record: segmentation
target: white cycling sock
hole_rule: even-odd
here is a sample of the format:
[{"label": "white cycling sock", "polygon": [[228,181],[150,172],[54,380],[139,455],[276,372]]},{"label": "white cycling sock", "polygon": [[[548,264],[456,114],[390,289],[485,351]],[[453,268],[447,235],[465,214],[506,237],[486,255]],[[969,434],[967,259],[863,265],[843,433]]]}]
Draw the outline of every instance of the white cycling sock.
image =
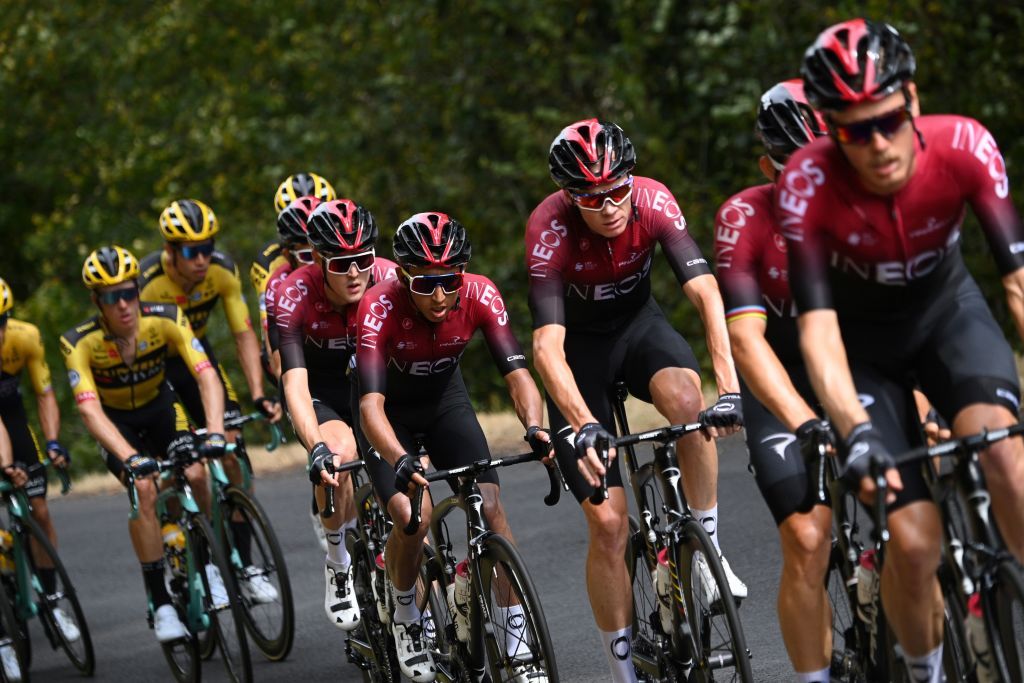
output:
[{"label": "white cycling sock", "polygon": [[336,568],[347,568],[350,563],[350,556],[344,541],[344,526],[336,530],[331,530],[325,526],[324,530],[327,543],[327,549],[326,558],[327,562]]},{"label": "white cycling sock", "polygon": [[917,657],[906,656],[905,660],[911,681],[918,683],[940,683],[943,679],[942,654],[943,648],[941,642],[938,647],[923,656]]},{"label": "white cycling sock", "polygon": [[421,617],[421,613],[415,601],[416,593],[416,587],[414,583],[413,587],[406,591],[399,590],[395,587],[392,588],[395,603],[394,616],[395,621],[408,624],[418,621]]},{"label": "white cycling sock", "polygon": [[636,673],[632,661],[631,641],[632,629],[630,625],[622,629],[610,632],[600,631],[603,648],[607,659],[614,683],[637,683]]},{"label": "white cycling sock", "polygon": [[511,658],[524,656],[529,653],[529,646],[525,615],[521,605],[511,605],[507,607],[498,606],[497,610],[500,621],[498,625],[500,630],[499,640],[504,640],[506,654]]},{"label": "white cycling sock", "polygon": [[694,517],[701,522],[703,527],[710,537],[717,551],[721,554],[721,549],[719,544],[718,529],[718,505],[706,510],[701,510],[691,507],[690,510]]},{"label": "white cycling sock", "polygon": [[796,673],[797,681],[799,683],[829,683],[830,679],[830,667],[826,667],[819,671],[802,673],[798,672]]}]

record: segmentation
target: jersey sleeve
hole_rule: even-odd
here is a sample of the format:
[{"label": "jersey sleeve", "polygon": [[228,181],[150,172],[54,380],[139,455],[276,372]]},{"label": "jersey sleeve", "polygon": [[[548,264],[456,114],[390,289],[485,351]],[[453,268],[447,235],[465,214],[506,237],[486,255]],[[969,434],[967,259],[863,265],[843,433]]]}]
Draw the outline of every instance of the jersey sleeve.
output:
[{"label": "jersey sleeve", "polygon": [[52,390],[52,384],[51,373],[45,358],[45,353],[38,328],[32,325],[27,331],[28,350],[26,363],[34,391],[39,396]]},{"label": "jersey sleeve", "polygon": [[480,282],[481,287],[478,299],[473,300],[475,321],[478,329],[482,331],[493,360],[502,376],[518,369],[527,367],[526,358],[518,341],[512,331],[507,310],[500,292],[491,280],[481,277]]},{"label": "jersey sleeve", "polygon": [[568,233],[567,227],[549,208],[550,198],[538,206],[528,219],[526,231],[526,262],[528,270],[528,302],[534,330],[550,324],[565,325],[565,286],[562,271],[564,248]]},{"label": "jersey sleeve", "polygon": [[212,366],[202,344],[194,334],[185,314],[180,308],[174,306],[175,314],[173,321],[170,317],[159,317],[168,346],[174,348],[193,376],[198,379],[199,372]]},{"label": "jersey sleeve", "polygon": [[1019,214],[1010,199],[1009,182],[1005,161],[991,133],[978,122],[972,119],[958,117],[952,129],[951,152],[954,156],[952,166],[958,172],[959,180],[983,230],[1001,274],[1006,275],[1024,266],[1024,228]]},{"label": "jersey sleeve", "polygon": [[67,370],[69,382],[76,404],[91,400],[98,400],[98,394],[89,359],[88,351],[82,343],[74,344],[65,336],[61,336],[60,341],[60,346]]},{"label": "jersey sleeve", "polygon": [[360,396],[375,393],[385,394],[387,383],[387,351],[391,325],[389,317],[395,307],[386,292],[363,297],[360,302],[357,315],[358,322],[355,360]]},{"label": "jersey sleeve", "polygon": [[275,287],[267,288],[271,299],[272,320],[275,330],[270,336],[271,348],[280,352],[282,374],[291,369],[306,367],[303,343],[303,329],[309,293],[309,285],[303,281],[304,273],[297,271]]},{"label": "jersey sleeve", "polygon": [[668,188],[658,182],[645,197],[649,204],[637,204],[637,208],[648,216],[647,224],[653,236],[659,243],[680,285],[696,277],[712,273],[710,266],[687,228],[687,223],[678,203]]},{"label": "jersey sleeve", "polygon": [[227,262],[224,268],[220,270],[221,274],[219,293],[222,300],[229,327],[234,335],[252,329],[248,308],[242,290],[241,281],[237,267]]},{"label": "jersey sleeve", "polygon": [[714,248],[718,279],[724,303],[727,323],[743,318],[753,317],[767,320],[759,279],[760,255],[762,251],[759,247],[757,238],[759,223],[768,219],[759,215],[756,208],[740,193],[723,203],[716,215]]}]

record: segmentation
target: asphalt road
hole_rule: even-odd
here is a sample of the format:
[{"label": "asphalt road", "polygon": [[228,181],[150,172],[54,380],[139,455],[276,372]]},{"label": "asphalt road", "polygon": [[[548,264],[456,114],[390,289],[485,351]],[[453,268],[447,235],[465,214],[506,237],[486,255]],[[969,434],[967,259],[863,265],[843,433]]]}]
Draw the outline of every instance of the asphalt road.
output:
[{"label": "asphalt road", "polygon": [[[52,499],[51,507],[60,538],[60,552],[79,591],[92,635],[97,658],[96,681],[164,681],[170,678],[163,656],[145,621],[145,600],[141,575],[126,532],[127,502],[123,495]],[[538,464],[502,470],[503,498],[517,539],[540,593],[555,645],[562,681],[586,682],[607,680],[605,662],[588,604],[583,577],[586,542],[584,519],[574,500],[566,495],[555,509],[546,508],[541,499],[548,482]],[[297,631],[294,649],[285,662],[272,664],[253,653],[256,680],[359,681],[359,672],[345,661],[341,633],[328,623],[322,611],[323,590],[322,560],[308,517],[309,486],[303,473],[297,470],[263,477],[257,483],[257,495],[271,517],[286,555],[296,602]],[[751,594],[740,610],[757,681],[776,681],[793,678],[774,616],[780,559],[774,524],[746,468],[747,458],[740,436],[720,442],[720,530],[723,547],[735,572],[747,583]],[[67,681],[79,679],[61,653],[48,651],[41,631],[33,625],[35,651],[32,671],[33,681]],[[203,665],[203,680],[223,680],[223,670],[217,658]]]}]

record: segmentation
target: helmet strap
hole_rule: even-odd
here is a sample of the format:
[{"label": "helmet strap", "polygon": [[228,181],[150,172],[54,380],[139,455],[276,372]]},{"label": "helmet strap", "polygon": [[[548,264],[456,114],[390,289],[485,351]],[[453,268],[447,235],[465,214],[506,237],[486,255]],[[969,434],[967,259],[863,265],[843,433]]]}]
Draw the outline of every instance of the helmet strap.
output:
[{"label": "helmet strap", "polygon": [[910,122],[923,151],[926,147],[926,143],[922,133],[916,124],[916,120],[912,111],[912,99],[910,90],[905,84],[901,89],[905,98],[905,107],[910,117]]}]

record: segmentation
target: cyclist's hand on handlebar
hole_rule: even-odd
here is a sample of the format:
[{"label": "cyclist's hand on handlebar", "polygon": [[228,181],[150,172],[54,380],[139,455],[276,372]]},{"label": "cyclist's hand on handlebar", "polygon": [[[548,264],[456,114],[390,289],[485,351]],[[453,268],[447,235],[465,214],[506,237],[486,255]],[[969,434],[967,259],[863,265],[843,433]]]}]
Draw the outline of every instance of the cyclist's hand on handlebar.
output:
[{"label": "cyclist's hand on handlebar", "polygon": [[159,472],[159,465],[156,460],[146,455],[135,453],[130,456],[125,462],[125,466],[129,471],[134,479],[139,479],[158,474]]},{"label": "cyclist's hand on handlebar", "polygon": [[214,433],[208,433],[202,440],[199,446],[198,452],[201,458],[218,458],[224,455],[227,445],[224,434]]},{"label": "cyclist's hand on handlebar", "polygon": [[698,421],[704,425],[706,434],[710,438],[716,438],[726,436],[737,432],[743,425],[742,402],[740,394],[736,393],[726,393],[720,395],[715,404],[698,415]]},{"label": "cyclist's hand on handlebar", "polygon": [[812,418],[801,424],[795,431],[801,453],[805,459],[816,455],[819,444],[824,443],[830,452],[834,451],[835,441],[835,436],[828,422],[817,418]]},{"label": "cyclist's hand on handlebar", "polygon": [[309,477],[311,482],[316,485],[338,487],[337,475],[334,470],[335,468],[335,456],[325,442],[317,442],[309,452],[311,460],[309,471]]},{"label": "cyclist's hand on handlebar", "polygon": [[[591,486],[596,487],[600,485],[600,477],[606,473],[606,468],[601,460],[598,450],[600,448],[614,437],[597,422],[583,424],[576,434],[574,446],[576,451],[578,469],[584,478]],[[616,456],[616,448],[609,448],[607,452],[609,465]]]},{"label": "cyclist's hand on handlebar", "polygon": [[870,422],[865,422],[855,426],[844,441],[845,461],[843,465],[843,477],[852,488],[859,487],[860,497],[864,502],[870,504],[874,502],[876,490],[876,484],[871,475],[871,463],[873,458],[882,464],[889,489],[886,498],[886,503],[891,503],[895,501],[897,491],[903,490],[902,481],[898,471],[895,467],[895,460],[883,442],[880,435]]},{"label": "cyclist's hand on handlebar", "polygon": [[26,485],[28,478],[27,470],[22,463],[15,462],[3,468],[3,473],[16,488],[20,488]]},{"label": "cyclist's hand on handlebar", "polygon": [[395,486],[398,491],[410,497],[414,495],[417,487],[424,487],[428,486],[428,481],[423,477],[424,469],[419,458],[404,453],[396,462],[394,466],[395,472]]},{"label": "cyclist's hand on handlebar", "polygon": [[46,445],[46,449],[48,456],[55,466],[62,468],[70,466],[71,462],[71,458],[70,454],[64,446],[56,439],[47,441]]},{"label": "cyclist's hand on handlebar", "polygon": [[924,432],[928,446],[933,446],[951,439],[953,434],[946,424],[938,414],[936,410],[932,407],[928,412],[922,424],[922,428]]},{"label": "cyclist's hand on handlebar", "polygon": [[278,399],[271,397],[261,396],[253,399],[254,404],[257,410],[272,424],[276,423],[282,418],[282,410]]},{"label": "cyclist's hand on handlebar", "polygon": [[548,467],[552,466],[551,462],[554,452],[549,430],[544,429],[535,425],[528,428],[524,439],[529,445],[534,454],[541,458],[542,462]]}]

